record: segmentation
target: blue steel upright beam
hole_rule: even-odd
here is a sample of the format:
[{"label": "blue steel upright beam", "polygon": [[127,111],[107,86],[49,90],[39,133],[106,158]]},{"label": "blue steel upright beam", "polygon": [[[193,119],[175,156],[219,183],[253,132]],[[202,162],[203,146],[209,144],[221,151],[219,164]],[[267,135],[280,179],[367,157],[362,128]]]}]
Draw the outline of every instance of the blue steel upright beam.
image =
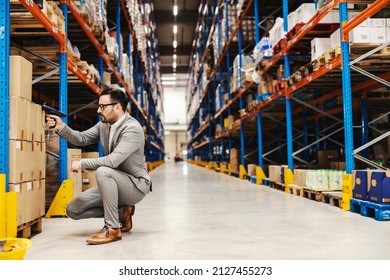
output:
[{"label": "blue steel upright beam", "polygon": [[[365,92],[364,92],[362,96],[362,119],[361,144],[362,146],[368,143],[368,111],[367,96]],[[369,156],[369,149],[367,148],[362,151],[362,155],[366,158],[370,157]]]},{"label": "blue steel upright beam", "polygon": [[[99,54],[98,61],[98,71],[102,81],[103,81],[104,76],[103,61],[103,57],[100,55]],[[103,149],[101,145],[101,143],[99,140],[98,147],[99,156],[102,157],[104,153],[103,154]],[[98,117],[98,123],[101,119],[100,115],[99,114]],[[104,82],[106,82],[105,80]]]},{"label": "blue steel upright beam", "polygon": [[[65,46],[60,46],[61,50],[60,51],[60,70],[59,93],[59,107],[60,111],[67,115],[68,111],[68,89],[67,66],[67,60],[66,43],[65,39]],[[59,168],[59,179],[61,183],[68,178],[67,169],[67,141],[61,137],[60,140],[60,152],[59,157],[60,155]],[[68,34],[68,7],[66,3],[61,3],[60,7],[62,10],[64,17],[65,30],[65,34]],[[63,117],[62,120],[67,125],[67,117]]]},{"label": "blue steel upright beam", "polygon": [[[307,147],[308,145],[308,127],[307,116],[307,112],[304,108],[304,111],[302,112],[303,124],[303,143],[304,147]],[[309,151],[310,150],[306,149],[304,151],[304,157],[303,155],[304,160],[308,161]]]},{"label": "blue steel upright beam", "polygon": [[[261,112],[258,112],[257,117],[257,122],[258,142],[258,165],[263,168],[263,146],[262,137],[263,139],[262,130],[262,117]],[[254,3],[255,20],[255,24],[254,29],[255,27],[255,33],[256,45],[260,42],[260,38],[259,21],[259,6],[258,1],[255,0]],[[257,95],[258,93],[258,87],[257,89]]]},{"label": "blue steel upright beam", "polygon": [[[242,34],[241,27],[238,27],[238,43],[239,63],[239,74],[240,86],[240,90],[242,87],[242,70],[241,72],[242,66]],[[241,165],[245,166],[245,139],[243,123],[241,123],[240,126],[240,136],[241,156]],[[239,101],[240,110],[244,109],[243,108],[243,103],[242,96],[240,96]]]},{"label": "blue steel upright beam", "polygon": [[[128,69],[129,71],[131,68],[132,59],[131,61],[132,54],[131,51],[131,45],[132,41],[131,40],[131,35],[130,28],[128,28],[127,33],[127,50],[128,64],[130,69]],[[131,113],[131,109],[132,103],[131,105],[131,100],[129,97],[129,109]],[[130,71],[128,72],[131,73]],[[132,94],[131,92],[130,94]]]},{"label": "blue steel upright beam", "polygon": [[[218,17],[218,56],[220,55],[221,51],[221,38],[222,40],[221,31],[222,33],[221,26],[221,19],[220,10],[218,13],[217,19]],[[218,70],[219,78],[219,93],[218,93],[220,96],[220,108],[224,107],[223,106],[223,102],[222,85],[222,70],[220,66]],[[224,142],[222,138],[221,139],[221,149],[222,147],[221,162],[225,161],[224,160],[224,153],[225,155],[224,146]],[[221,128],[224,128],[224,123],[223,118],[221,113],[220,118]],[[231,147],[229,147],[229,150],[231,150]]]},{"label": "blue steel upright beam", "polygon": [[[344,127],[345,149],[346,171],[347,174],[352,174],[352,170],[354,169],[354,157],[353,152],[354,148],[353,137],[353,126],[352,103],[351,76],[350,71],[350,61],[349,46],[349,42],[344,42],[341,38],[342,60],[342,78],[343,100]],[[347,22],[348,20],[347,2],[340,2],[339,8],[340,18],[341,22]],[[340,28],[341,32],[343,27],[342,23]]]},{"label": "blue steel upright beam", "polygon": [[9,96],[10,84],[9,86],[10,70],[9,58],[10,52],[10,0],[0,2],[0,112],[1,110],[0,119],[0,173],[5,174],[6,176],[5,188],[8,192],[9,159]]},{"label": "blue steel upright beam", "polygon": [[[231,98],[230,79],[230,53],[228,48],[225,55],[226,56],[227,72],[226,77],[227,75],[227,84],[228,100],[232,99]],[[225,35],[226,40],[225,44],[230,40],[229,35],[229,0],[225,0],[225,20],[226,24]],[[228,137],[229,143],[229,150],[233,149],[232,148],[232,137],[229,133],[229,139]],[[232,115],[231,114],[231,110],[229,105],[228,110],[228,116]]]},{"label": "blue steel upright beam", "polygon": [[[292,128],[292,116],[291,101],[290,96],[286,96],[285,105],[286,103],[286,129],[287,137],[286,135],[287,141],[287,160],[288,166],[290,170],[293,170],[293,140],[292,133],[293,135]],[[288,30],[288,0],[283,0],[283,7],[284,27],[284,31],[287,32]],[[284,59],[284,64],[285,78],[287,79],[290,75],[290,63],[289,56],[285,54]]]},{"label": "blue steel upright beam", "polygon": [[[139,67],[138,63],[139,61],[137,52],[133,52],[135,53],[134,57],[135,63],[134,72],[135,90],[135,99],[139,102],[138,98],[139,86]],[[139,122],[139,110],[136,110],[136,118]]]},{"label": "blue steel upright beam", "polygon": [[121,54],[120,45],[121,47],[121,5],[120,1],[122,0],[117,0],[116,3],[116,39],[118,46],[118,59],[117,57],[118,64],[117,69],[121,76]]}]

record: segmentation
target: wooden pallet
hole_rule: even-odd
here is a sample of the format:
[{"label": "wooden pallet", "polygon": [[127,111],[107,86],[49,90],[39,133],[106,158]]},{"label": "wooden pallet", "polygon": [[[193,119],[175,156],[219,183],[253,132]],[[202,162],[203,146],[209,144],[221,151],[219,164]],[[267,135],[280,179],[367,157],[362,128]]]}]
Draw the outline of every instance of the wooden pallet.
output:
[{"label": "wooden pallet", "polygon": [[17,231],[17,236],[21,238],[30,238],[32,235],[37,234],[42,232],[42,218],[38,218],[31,221],[29,222],[18,226]]},{"label": "wooden pallet", "polygon": [[335,206],[341,208],[342,208],[342,192],[340,191],[332,191],[330,192],[323,192],[322,202],[325,203],[330,204],[328,205]]},{"label": "wooden pallet", "polygon": [[313,190],[305,188],[303,188],[303,197],[320,202],[322,201],[322,199],[323,193],[320,191]]},{"label": "wooden pallet", "polygon": [[291,185],[288,185],[289,190],[290,194],[291,194],[303,197],[303,187],[293,184],[289,184]]},{"label": "wooden pallet", "polygon": [[282,183],[271,181],[269,181],[269,185],[270,187],[275,189],[284,191],[285,189],[285,185]]},{"label": "wooden pallet", "polygon": [[388,204],[378,204],[367,201],[360,200],[356,199],[350,199],[350,212],[358,213],[363,216],[367,217],[371,217],[378,221],[390,221],[390,205]]}]

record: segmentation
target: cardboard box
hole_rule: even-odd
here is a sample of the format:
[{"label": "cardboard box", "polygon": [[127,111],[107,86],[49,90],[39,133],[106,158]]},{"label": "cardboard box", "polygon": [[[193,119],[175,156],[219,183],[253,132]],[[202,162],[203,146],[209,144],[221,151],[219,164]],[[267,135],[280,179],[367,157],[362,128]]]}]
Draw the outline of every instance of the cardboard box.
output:
[{"label": "cardboard box", "polygon": [[303,4],[302,4],[295,10],[296,14],[296,23],[305,23],[309,22],[311,18],[315,15],[316,12],[314,3],[305,3]]},{"label": "cardboard box", "polygon": [[370,35],[369,20],[366,20],[352,30],[349,34],[349,42],[358,44],[359,43],[371,43],[370,40]]},{"label": "cardboard box", "polygon": [[26,216],[27,214],[26,206],[26,202],[27,188],[26,183],[22,183],[18,182],[20,183],[10,183],[9,186],[9,191],[12,191],[17,193],[17,226],[21,225],[27,222]]},{"label": "cardboard box", "polygon": [[10,112],[9,121],[9,139],[15,140],[19,140],[32,141],[30,132],[29,134],[30,129],[29,116],[29,110],[30,102],[27,100],[17,96],[11,96],[10,101],[9,114]]},{"label": "cardboard box", "polygon": [[319,23],[322,24],[339,23],[340,21],[339,15],[339,11],[337,10],[333,10],[331,11],[325,15]]},{"label": "cardboard box", "polygon": [[97,171],[83,171],[82,174],[82,191],[84,191],[91,188],[96,187],[97,187],[96,172]]},{"label": "cardboard box", "polygon": [[37,180],[32,182],[32,189],[31,193],[27,192],[27,199],[29,199],[29,194],[31,194],[31,200],[32,198],[29,211],[31,216],[26,218],[30,218],[30,221],[41,217],[45,215],[45,181],[46,180],[42,179],[41,180]]},{"label": "cardboard box", "polygon": [[318,151],[318,167],[321,168],[329,169],[330,167],[330,163],[336,161],[338,161],[338,151],[334,150],[327,150],[325,151]]},{"label": "cardboard box", "polygon": [[294,169],[294,184],[304,188],[306,187],[306,174],[307,170],[305,169]]},{"label": "cardboard box", "polygon": [[82,158],[99,158],[99,152],[82,152],[81,157]]},{"label": "cardboard box", "polygon": [[10,58],[10,96],[18,96],[26,99],[27,100],[31,101],[32,95],[32,63],[25,59],[24,57],[11,55]]},{"label": "cardboard box", "polygon": [[25,141],[13,140],[9,140],[9,183],[14,183],[12,184],[29,181],[32,179],[31,169],[28,163],[28,156],[29,142]]},{"label": "cardboard box", "polygon": [[387,23],[385,18],[370,18],[372,19],[368,19],[369,27],[369,37],[370,43],[385,43],[387,42],[386,31],[386,27]]},{"label": "cardboard box", "polygon": [[253,164],[248,164],[247,169],[248,169],[247,172],[249,176],[256,176],[256,169],[257,165]]},{"label": "cardboard box", "polygon": [[230,159],[231,171],[235,173],[238,173],[239,171],[239,167],[238,154],[238,150],[234,148],[232,149],[231,150]]},{"label": "cardboard box", "polygon": [[329,50],[331,46],[330,39],[331,38],[314,38],[311,42],[311,59],[312,61],[317,59],[317,58],[321,56]]},{"label": "cardboard box", "polygon": [[290,31],[296,24],[296,11],[292,11],[294,12],[290,12],[288,15],[288,31]]},{"label": "cardboard box", "polygon": [[32,102],[31,102],[29,107],[30,111],[29,116],[35,121],[31,121],[31,126],[35,128],[32,134],[32,141],[41,142],[45,142],[45,125],[46,127],[45,118],[45,114],[42,110],[42,106],[39,105]]},{"label": "cardboard box", "polygon": [[60,136],[53,131],[55,130],[45,130],[45,137],[46,149],[51,152],[58,155],[59,153],[59,142]]},{"label": "cardboard box", "polygon": [[282,167],[278,165],[270,165],[268,169],[269,171],[269,180],[273,182],[281,183],[281,171]]},{"label": "cardboard box", "polygon": [[233,128],[234,122],[234,117],[235,116],[231,115],[229,117],[228,115],[227,122],[227,127],[229,130]]},{"label": "cardboard box", "polygon": [[28,151],[28,158],[29,164],[31,168],[32,178],[32,180],[38,180],[46,178],[46,144],[41,142],[29,142],[29,146],[31,147]]},{"label": "cardboard box", "polygon": [[68,149],[68,165],[67,163],[68,169],[67,167],[68,173],[68,179],[71,179],[73,182],[73,198],[82,192],[82,172],[72,172],[71,167],[72,162],[75,161],[80,161],[81,159],[81,149]]},{"label": "cardboard box", "polygon": [[111,84],[111,73],[104,71],[103,74],[103,85],[110,86]]}]

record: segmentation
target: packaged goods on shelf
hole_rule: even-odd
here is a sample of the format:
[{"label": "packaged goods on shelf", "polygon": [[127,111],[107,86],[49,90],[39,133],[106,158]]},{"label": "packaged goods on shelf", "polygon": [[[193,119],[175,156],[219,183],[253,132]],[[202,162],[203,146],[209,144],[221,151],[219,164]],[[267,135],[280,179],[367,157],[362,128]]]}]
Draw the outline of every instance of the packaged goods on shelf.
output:
[{"label": "packaged goods on shelf", "polygon": [[235,81],[235,88],[237,89],[241,87],[239,86],[245,86],[245,82],[250,82],[252,79],[252,75],[255,70],[256,66],[255,58],[251,55],[247,55],[243,54],[245,55],[241,55],[241,68],[240,65],[240,55],[237,55],[234,60],[233,67],[233,73]]},{"label": "packaged goods on shelf", "polygon": [[82,189],[82,176],[81,172],[72,172],[71,167],[71,163],[75,161],[80,161],[82,157],[81,150],[82,149],[68,149],[68,162],[67,164],[68,178],[72,180],[73,184],[73,196],[76,196],[81,193]]},{"label": "packaged goods on shelf", "polygon": [[390,172],[381,170],[376,170],[371,172],[368,183],[368,190],[367,194],[368,198],[368,201],[375,203],[382,204],[390,204]]},{"label": "packaged goods on shelf", "polygon": [[390,18],[387,18],[386,21],[386,37],[387,41],[390,41]]},{"label": "packaged goods on shelf", "polygon": [[32,63],[28,61],[28,60],[21,56],[17,56],[11,55],[10,58],[10,96],[19,96],[27,100],[31,100],[32,94]]},{"label": "packaged goods on shelf", "polygon": [[295,11],[296,15],[295,16],[297,25],[299,23],[305,23],[309,22],[311,18],[315,15],[316,12],[315,5],[314,3],[303,3],[305,4],[301,4]]},{"label": "packaged goods on shelf", "polygon": [[239,150],[234,148],[232,148],[230,152],[230,158],[231,172],[238,173],[239,169],[239,165],[238,156]]},{"label": "packaged goods on shelf", "polygon": [[331,48],[331,45],[330,38],[314,38],[311,42],[311,61],[313,61],[317,59],[317,58],[321,56]]},{"label": "packaged goods on shelf", "polygon": [[280,40],[284,38],[285,36],[284,28],[283,25],[284,19],[279,17],[277,18],[276,18],[274,26],[273,26],[269,32],[269,40],[272,46],[276,46]]},{"label": "packaged goods on shelf", "polygon": [[369,37],[370,43],[385,43],[390,40],[386,36],[386,27],[387,23],[385,18],[372,18],[368,20],[369,28]]},{"label": "packaged goods on shelf", "polygon": [[288,20],[288,31],[292,30],[293,27],[295,27],[297,19],[296,18],[296,11],[293,11],[289,13],[287,18]]},{"label": "packaged goods on shelf", "polygon": [[116,66],[118,62],[118,45],[115,37],[110,36],[108,32],[105,32],[105,40],[106,44],[107,52],[113,65]]},{"label": "packaged goods on shelf", "polygon": [[260,63],[263,59],[268,59],[272,58],[273,53],[272,46],[269,40],[269,37],[264,37],[259,41],[261,42],[257,43],[253,50],[253,56],[255,59],[255,63],[256,65]]},{"label": "packaged goods on shelf", "polygon": [[307,170],[306,175],[306,188],[317,191],[342,190],[342,175],[345,171],[333,170]]}]

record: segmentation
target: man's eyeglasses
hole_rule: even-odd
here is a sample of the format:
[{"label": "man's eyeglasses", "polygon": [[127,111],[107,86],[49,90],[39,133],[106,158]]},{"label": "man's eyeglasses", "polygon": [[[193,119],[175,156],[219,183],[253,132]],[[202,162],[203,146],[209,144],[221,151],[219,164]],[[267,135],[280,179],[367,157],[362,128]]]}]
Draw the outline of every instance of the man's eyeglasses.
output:
[{"label": "man's eyeglasses", "polygon": [[108,106],[112,106],[117,104],[119,103],[111,103],[107,104],[99,104],[98,107],[101,111],[104,111],[105,107]]}]

